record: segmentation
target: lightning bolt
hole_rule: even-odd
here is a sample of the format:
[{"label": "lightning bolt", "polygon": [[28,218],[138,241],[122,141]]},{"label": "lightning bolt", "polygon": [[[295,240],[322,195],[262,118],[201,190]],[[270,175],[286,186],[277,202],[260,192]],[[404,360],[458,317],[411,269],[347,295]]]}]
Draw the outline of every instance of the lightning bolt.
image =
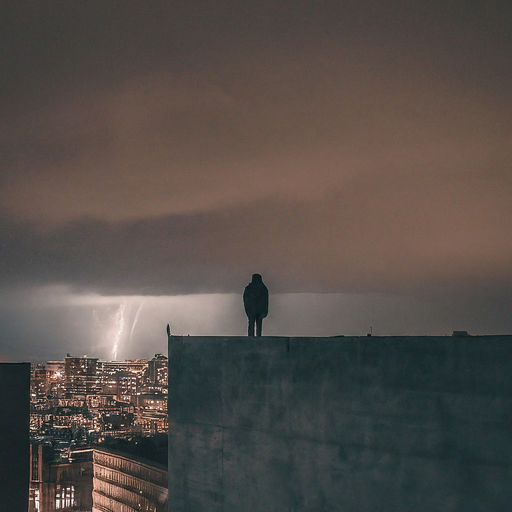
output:
[{"label": "lightning bolt", "polygon": [[139,307],[136,313],[132,327],[132,328],[130,332],[130,336],[129,340],[131,343],[132,336],[136,325],[138,321],[139,315],[145,302],[145,300],[143,300],[139,306]]},{"label": "lightning bolt", "polygon": [[118,347],[121,336],[123,332],[125,321],[124,314],[126,306],[126,301],[125,303],[121,303],[116,313],[115,319],[116,331],[114,335],[114,344],[112,352],[114,361],[117,360],[117,355]]}]

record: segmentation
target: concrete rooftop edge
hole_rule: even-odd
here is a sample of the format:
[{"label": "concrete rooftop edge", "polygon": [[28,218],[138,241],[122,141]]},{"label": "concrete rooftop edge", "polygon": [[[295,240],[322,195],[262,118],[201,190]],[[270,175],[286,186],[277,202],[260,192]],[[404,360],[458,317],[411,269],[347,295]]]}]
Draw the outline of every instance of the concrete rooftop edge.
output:
[{"label": "concrete rooftop edge", "polygon": [[207,335],[194,336],[190,335],[177,335],[171,334],[168,339],[186,338],[189,339],[215,339],[220,340],[251,339],[255,341],[268,339],[273,340],[284,339],[282,340],[293,339],[306,340],[311,339],[318,340],[349,339],[429,339],[437,339],[441,338],[446,339],[474,339],[493,338],[512,339],[512,334],[484,334],[460,336],[446,335],[374,335],[370,336],[362,335],[345,335],[323,336],[272,336],[250,337],[246,335],[231,336]]}]

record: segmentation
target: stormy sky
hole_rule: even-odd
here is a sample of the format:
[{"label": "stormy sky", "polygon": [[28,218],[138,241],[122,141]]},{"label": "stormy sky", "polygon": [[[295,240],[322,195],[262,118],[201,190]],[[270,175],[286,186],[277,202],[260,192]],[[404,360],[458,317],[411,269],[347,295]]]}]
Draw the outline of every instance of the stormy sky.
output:
[{"label": "stormy sky", "polygon": [[72,353],[112,358],[117,343],[116,357],[148,357],[166,350],[165,326],[169,321],[176,334],[244,334],[246,327],[240,294],[254,272],[262,273],[272,298],[263,333],[277,335],[367,334],[371,325],[375,334],[449,334],[456,328],[476,333],[509,333],[512,329],[512,109],[512,4],[507,1],[265,1],[29,1],[2,2],[0,25],[0,360],[42,360]]}]

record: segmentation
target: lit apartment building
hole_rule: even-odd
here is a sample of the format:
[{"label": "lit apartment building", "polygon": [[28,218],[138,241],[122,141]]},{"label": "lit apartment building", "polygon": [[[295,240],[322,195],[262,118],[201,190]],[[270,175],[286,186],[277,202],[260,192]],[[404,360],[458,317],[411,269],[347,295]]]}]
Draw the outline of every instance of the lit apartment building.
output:
[{"label": "lit apartment building", "polygon": [[158,393],[159,394],[141,394],[137,396],[135,400],[136,412],[136,425],[139,426],[144,433],[149,434],[167,432],[168,428],[167,403],[167,395]]},{"label": "lit apartment building", "polygon": [[42,404],[46,402],[49,389],[48,384],[49,382],[47,369],[45,364],[40,363],[36,364],[34,362],[31,369],[30,389],[31,395],[31,403],[36,404]]},{"label": "lit apartment building", "polygon": [[47,361],[46,368],[48,383],[48,398],[53,401],[54,405],[59,405],[58,400],[64,398],[65,394],[65,361]]},{"label": "lit apartment building", "polygon": [[168,358],[161,354],[155,354],[154,358],[148,362],[148,383],[155,384],[163,386],[167,386],[168,362]]},{"label": "lit apartment building", "polygon": [[66,398],[77,398],[92,394],[97,394],[100,389],[97,370],[97,366],[98,358],[82,357],[72,357],[68,355],[65,359],[65,382]]},{"label": "lit apartment building", "polygon": [[99,381],[101,388],[101,394],[114,396],[119,401],[129,403],[132,401],[132,397],[136,395],[147,373],[148,364],[147,360],[138,359],[129,361],[98,361],[97,366]]}]

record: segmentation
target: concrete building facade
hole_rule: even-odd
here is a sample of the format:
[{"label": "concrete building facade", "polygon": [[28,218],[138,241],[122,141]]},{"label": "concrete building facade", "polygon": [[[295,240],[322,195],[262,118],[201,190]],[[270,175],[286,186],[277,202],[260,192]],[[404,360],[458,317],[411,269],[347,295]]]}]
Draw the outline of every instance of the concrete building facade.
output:
[{"label": "concrete building facade", "polygon": [[248,512],[267,511],[422,512],[482,512],[509,512],[512,495],[512,336],[287,338],[281,337],[169,337],[169,493],[170,511]]},{"label": "concrete building facade", "polygon": [[93,455],[94,478],[93,483],[93,503],[92,512],[168,512],[167,468],[158,464],[145,461],[134,456],[129,456],[105,450],[99,450],[95,449]]}]

